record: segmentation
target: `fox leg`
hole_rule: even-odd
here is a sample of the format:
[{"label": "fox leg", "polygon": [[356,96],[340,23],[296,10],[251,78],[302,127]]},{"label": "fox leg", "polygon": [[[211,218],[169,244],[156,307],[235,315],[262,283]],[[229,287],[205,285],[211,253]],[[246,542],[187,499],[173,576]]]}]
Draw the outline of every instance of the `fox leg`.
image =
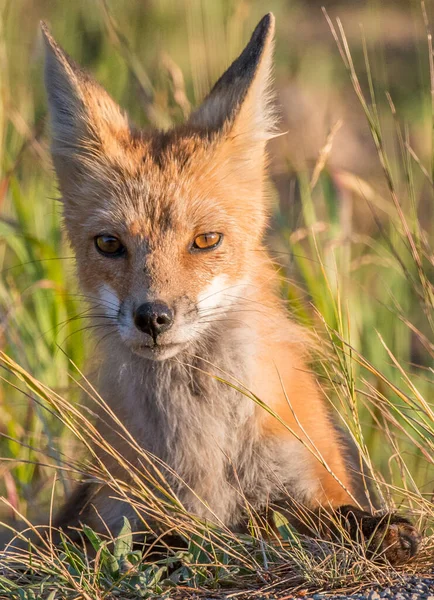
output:
[{"label": "fox leg", "polygon": [[[339,474],[341,481],[345,482],[346,490],[329,474],[324,474],[324,469],[317,467],[323,490],[328,490],[316,505],[316,512],[320,522],[329,538],[341,539],[344,531],[350,539],[364,543],[368,555],[386,558],[392,564],[401,564],[407,562],[417,553],[421,539],[419,532],[405,517],[390,513],[373,515],[366,507],[373,508],[372,503],[368,501],[368,493],[373,499],[374,508],[376,503],[375,496],[363,471],[354,455],[350,461],[344,461],[342,470],[342,455],[352,451],[350,447],[341,446],[340,454],[341,458],[340,465],[335,460],[333,466]],[[353,505],[355,499],[363,509]]]},{"label": "fox leg", "polygon": [[384,556],[392,564],[401,564],[406,562],[416,555],[421,539],[419,532],[406,518],[395,514],[388,514],[376,516],[350,505],[345,505],[338,508],[332,516],[335,523],[333,532],[333,524],[330,528],[331,533],[336,537],[336,529],[343,528],[353,540],[364,540],[367,544],[367,550],[370,555]]},{"label": "fox leg", "polygon": [[95,494],[94,486],[90,483],[79,483],[55,516],[52,531],[52,538],[54,543],[57,544],[61,541],[60,532],[62,531],[71,541],[76,542],[80,541],[80,535],[78,529],[82,522],[87,523],[87,516],[93,495]]},{"label": "fox leg", "polygon": [[333,450],[333,444],[329,444],[329,448],[322,448],[323,455],[329,450],[327,458],[330,471],[317,461],[313,462],[313,479],[320,484],[317,488],[311,488],[306,496],[298,499],[288,497],[277,502],[277,511],[281,509],[290,522],[300,533],[314,537],[343,542],[350,539],[364,544],[368,556],[384,557],[392,564],[401,564],[407,562],[417,553],[421,539],[419,532],[406,518],[395,514],[372,514],[371,510],[376,508],[375,492],[370,488],[368,475],[356,459],[355,450],[348,446],[336,446]]},{"label": "fox leg", "polygon": [[114,493],[108,486],[92,482],[83,482],[78,484],[61,508],[53,520],[52,539],[57,544],[61,541],[60,532],[64,533],[71,541],[78,542],[82,537],[81,533],[82,525],[87,525],[97,533],[107,535],[116,536],[122,524],[122,516],[127,517],[134,529],[138,516],[127,502],[113,497]]},{"label": "fox leg", "polygon": [[173,535],[167,534],[159,523],[148,519],[145,514],[140,514],[129,502],[116,498],[115,492],[106,485],[90,482],[83,482],[78,484],[61,508],[55,517],[51,533],[51,538],[56,545],[61,542],[61,532],[73,543],[78,543],[83,540],[82,528],[85,524],[98,534],[115,538],[119,534],[123,521],[123,517],[127,518],[131,526],[135,543],[141,545],[146,538],[148,545],[154,544],[157,539],[162,541],[157,547],[170,547],[175,539],[179,546],[179,538]]},{"label": "fox leg", "polygon": [[343,542],[346,537],[365,545],[368,557],[374,556],[386,558],[393,565],[406,563],[417,554],[421,539],[419,532],[407,519],[399,515],[393,514],[373,515],[369,512],[348,504],[336,508],[326,507],[318,507],[314,509],[309,509],[286,501],[276,505],[277,510],[282,510],[290,522],[300,533],[313,537]]}]

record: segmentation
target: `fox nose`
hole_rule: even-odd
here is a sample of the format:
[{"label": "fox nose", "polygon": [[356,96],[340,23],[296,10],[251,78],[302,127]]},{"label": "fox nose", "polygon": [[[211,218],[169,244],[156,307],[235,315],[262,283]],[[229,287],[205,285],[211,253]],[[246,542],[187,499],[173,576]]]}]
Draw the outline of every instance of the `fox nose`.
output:
[{"label": "fox nose", "polygon": [[134,314],[134,323],[139,330],[150,335],[155,341],[158,335],[168,330],[172,326],[173,320],[173,313],[167,305],[161,302],[154,302],[152,303],[144,303],[137,308]]}]

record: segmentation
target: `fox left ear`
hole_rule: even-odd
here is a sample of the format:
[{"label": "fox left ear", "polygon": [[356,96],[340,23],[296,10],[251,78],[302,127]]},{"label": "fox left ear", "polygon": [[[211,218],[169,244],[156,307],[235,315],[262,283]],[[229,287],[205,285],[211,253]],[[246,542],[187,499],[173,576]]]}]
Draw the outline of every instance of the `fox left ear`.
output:
[{"label": "fox left ear", "polygon": [[275,134],[275,115],[272,105],[273,98],[270,89],[274,32],[274,15],[270,13],[263,17],[255,29],[249,42],[243,51],[216,83],[211,91],[202,104],[191,116],[189,120],[191,124],[212,132],[230,133],[231,137],[240,135],[252,142],[264,142]]},{"label": "fox left ear", "polygon": [[78,66],[63,50],[52,37],[46,25],[42,21],[41,26],[46,48],[45,79],[52,129],[52,153],[55,166],[59,176],[61,185],[67,180],[74,180],[77,169],[81,169],[88,165],[111,156],[116,156],[121,150],[122,141],[129,134],[129,124],[126,116],[103,88]]}]

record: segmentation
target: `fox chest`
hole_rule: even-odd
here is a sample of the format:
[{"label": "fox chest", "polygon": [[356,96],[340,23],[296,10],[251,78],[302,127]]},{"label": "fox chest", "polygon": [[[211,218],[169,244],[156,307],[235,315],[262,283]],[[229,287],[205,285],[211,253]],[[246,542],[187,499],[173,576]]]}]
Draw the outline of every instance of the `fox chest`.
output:
[{"label": "fox chest", "polygon": [[247,512],[247,503],[259,510],[269,502],[278,499],[285,488],[301,499],[304,493],[303,488],[312,484],[309,474],[309,459],[300,443],[294,439],[263,439],[257,427],[256,406],[253,401],[232,389],[217,386],[215,395],[210,398],[192,394],[190,389],[180,389],[172,397],[147,399],[129,415],[129,428],[141,447],[156,455],[169,466],[164,475],[172,488],[187,510],[205,519],[219,522],[230,527],[238,526]]},{"label": "fox chest", "polygon": [[206,427],[198,432],[185,430],[185,439],[177,438],[178,444],[169,451],[165,459],[178,475],[172,478],[172,485],[187,510],[205,519],[216,520],[229,527],[237,527],[244,521],[251,508],[260,513],[271,502],[275,502],[289,494],[300,502],[306,503],[315,493],[317,486],[311,462],[311,456],[297,439],[263,439],[257,434],[254,419],[243,422],[242,426],[229,425],[226,429],[220,425],[221,430],[217,427]]}]

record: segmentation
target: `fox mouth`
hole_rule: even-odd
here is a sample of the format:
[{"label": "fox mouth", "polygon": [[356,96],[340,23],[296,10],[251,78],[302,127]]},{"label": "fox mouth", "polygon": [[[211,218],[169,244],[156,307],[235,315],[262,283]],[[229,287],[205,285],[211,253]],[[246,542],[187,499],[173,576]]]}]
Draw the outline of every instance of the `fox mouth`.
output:
[{"label": "fox mouth", "polygon": [[155,343],[150,345],[148,344],[141,344],[135,345],[131,348],[134,353],[145,358],[158,361],[167,359],[173,357],[181,351],[185,344],[179,343],[163,343],[157,344]]}]

